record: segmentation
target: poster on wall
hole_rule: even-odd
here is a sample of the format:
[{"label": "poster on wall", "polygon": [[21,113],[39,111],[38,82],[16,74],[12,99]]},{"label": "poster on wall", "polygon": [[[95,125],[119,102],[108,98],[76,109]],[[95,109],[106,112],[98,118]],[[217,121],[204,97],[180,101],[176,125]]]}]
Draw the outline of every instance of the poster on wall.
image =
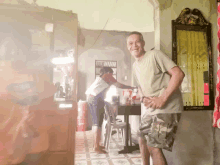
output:
[{"label": "poster on wall", "polygon": [[108,67],[112,68],[113,72],[113,76],[117,81],[117,61],[105,60],[95,60],[95,78],[100,75],[100,69],[103,67]]}]

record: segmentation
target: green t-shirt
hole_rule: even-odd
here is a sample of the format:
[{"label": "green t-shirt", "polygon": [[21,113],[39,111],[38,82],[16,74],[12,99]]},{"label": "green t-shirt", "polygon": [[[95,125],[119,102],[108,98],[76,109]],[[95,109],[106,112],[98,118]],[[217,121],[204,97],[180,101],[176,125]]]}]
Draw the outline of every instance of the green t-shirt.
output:
[{"label": "green t-shirt", "polygon": [[[177,65],[166,55],[162,52],[158,50],[153,50],[145,53],[144,57],[139,61],[135,61],[133,65],[133,70],[135,78],[137,82],[141,89],[144,96],[149,97],[160,96],[167,87],[170,80],[170,75],[166,72]],[[182,96],[180,91],[178,88],[170,97],[166,103],[165,106],[160,109],[155,109],[149,108],[145,110],[150,115],[152,115],[160,113],[180,113],[183,109],[183,105]]]}]

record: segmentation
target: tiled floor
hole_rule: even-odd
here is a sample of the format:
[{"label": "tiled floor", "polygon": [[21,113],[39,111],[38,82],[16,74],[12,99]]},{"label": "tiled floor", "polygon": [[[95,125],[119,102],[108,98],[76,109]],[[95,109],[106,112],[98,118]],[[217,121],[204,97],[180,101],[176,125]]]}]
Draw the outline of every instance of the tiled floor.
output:
[{"label": "tiled floor", "polygon": [[111,141],[110,140],[109,151],[105,154],[97,154],[92,151],[92,144],[93,146],[92,137],[92,132],[90,131],[87,131],[83,132],[77,132],[76,135],[76,147],[75,164],[78,165],[141,165],[141,160],[140,151],[138,150],[132,152],[134,153],[130,154],[118,154],[118,150],[119,151],[123,149],[123,147],[121,139],[122,138],[118,139],[116,134],[113,135]]}]

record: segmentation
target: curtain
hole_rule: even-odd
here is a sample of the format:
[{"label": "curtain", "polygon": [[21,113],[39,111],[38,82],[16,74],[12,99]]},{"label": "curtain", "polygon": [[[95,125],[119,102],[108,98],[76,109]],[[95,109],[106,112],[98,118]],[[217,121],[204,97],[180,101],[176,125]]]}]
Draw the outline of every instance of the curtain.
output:
[{"label": "curtain", "polygon": [[219,0],[218,1],[218,22],[217,20],[218,24],[218,42],[217,49],[218,47],[217,62],[217,73],[216,84],[216,88],[215,101],[213,117],[213,127],[217,127],[220,128],[220,119],[219,121],[220,117],[219,108],[220,101],[219,96],[220,84],[219,79],[220,81],[220,58],[219,54],[220,50],[220,41],[219,43],[220,37],[220,27],[219,29],[220,25],[220,4]]},{"label": "curtain", "polygon": [[208,54],[206,34],[205,32],[190,31],[182,30],[177,30],[177,65],[184,71],[185,75],[181,88],[183,95],[184,106],[204,106],[209,105],[209,98],[208,101],[203,99],[205,98],[204,91],[204,72],[209,70],[208,69]]}]

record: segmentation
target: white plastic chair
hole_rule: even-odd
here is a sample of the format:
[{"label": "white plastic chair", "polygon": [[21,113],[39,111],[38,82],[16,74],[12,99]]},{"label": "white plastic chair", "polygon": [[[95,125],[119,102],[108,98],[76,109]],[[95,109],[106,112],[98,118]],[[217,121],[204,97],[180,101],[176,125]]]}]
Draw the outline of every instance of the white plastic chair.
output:
[{"label": "white plastic chair", "polygon": [[[106,130],[105,129],[104,141],[104,145],[107,150],[108,150],[110,141],[111,139],[112,132],[115,128],[117,132],[117,136],[119,139],[119,130],[121,130],[121,134],[123,145],[125,145],[126,126],[126,123],[124,122],[120,122],[116,120],[117,113],[118,109],[118,107],[117,105],[113,105],[110,107],[105,107],[106,115],[107,115],[107,119],[108,120],[104,121],[104,125]],[[130,144],[132,147],[132,141],[131,134],[130,123],[129,126],[129,131],[128,129],[129,139]],[[112,120],[111,118],[112,115]]]}]

